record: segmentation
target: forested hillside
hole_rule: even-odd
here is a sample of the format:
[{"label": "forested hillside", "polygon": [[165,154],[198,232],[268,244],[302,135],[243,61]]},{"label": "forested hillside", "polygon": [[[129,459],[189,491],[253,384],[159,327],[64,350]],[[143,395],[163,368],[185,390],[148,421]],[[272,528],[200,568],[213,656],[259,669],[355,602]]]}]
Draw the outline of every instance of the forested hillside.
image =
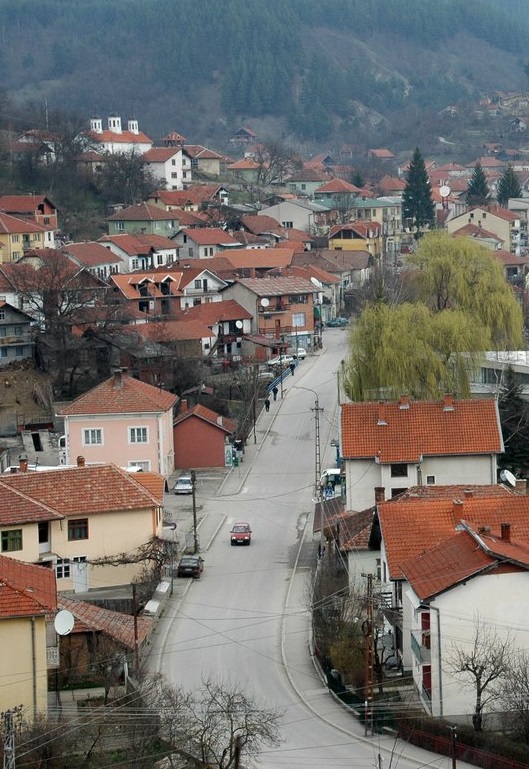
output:
[{"label": "forested hillside", "polygon": [[3,87],[20,102],[75,111],[84,116],[114,112],[139,118],[141,126],[155,139],[172,129],[191,134],[195,140],[214,141],[239,122],[272,118],[283,135],[318,141],[342,129],[374,129],[394,114],[411,109],[438,109],[490,90],[524,88],[525,43],[529,29],[526,0],[323,0],[156,0],[4,0],[0,5],[0,65]]}]

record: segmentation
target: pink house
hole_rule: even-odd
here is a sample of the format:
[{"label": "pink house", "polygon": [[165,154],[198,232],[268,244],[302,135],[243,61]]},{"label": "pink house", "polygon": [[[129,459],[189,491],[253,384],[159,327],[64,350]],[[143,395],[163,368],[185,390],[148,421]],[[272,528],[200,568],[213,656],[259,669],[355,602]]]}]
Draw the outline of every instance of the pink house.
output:
[{"label": "pink house", "polygon": [[78,398],[61,411],[60,415],[64,417],[65,433],[65,464],[76,464],[78,455],[84,457],[87,464],[111,462],[123,468],[136,467],[168,477],[174,468],[173,423],[173,409],[178,397],[162,389],[128,376],[126,370],[120,369],[110,378]]}]

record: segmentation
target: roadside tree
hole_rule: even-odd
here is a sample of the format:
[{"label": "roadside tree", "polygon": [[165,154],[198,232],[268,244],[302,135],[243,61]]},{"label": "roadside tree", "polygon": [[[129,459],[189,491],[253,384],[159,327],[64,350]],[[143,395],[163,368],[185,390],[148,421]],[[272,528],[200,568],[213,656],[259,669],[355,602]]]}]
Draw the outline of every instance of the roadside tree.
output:
[{"label": "roadside tree", "polygon": [[498,702],[501,709],[505,714],[505,729],[516,737],[522,737],[526,744],[529,744],[529,653],[520,651],[513,654],[510,665],[507,670],[498,689]]},{"label": "roadside tree", "polygon": [[474,688],[475,697],[473,709],[472,720],[475,731],[482,731],[484,726],[484,717],[488,707],[499,700],[498,684],[511,668],[512,664],[513,641],[509,633],[502,637],[495,628],[486,624],[480,616],[476,615],[474,621],[474,631],[473,636],[468,644],[460,643],[454,643],[446,659],[445,666],[446,670],[461,678],[460,687],[464,690],[468,688],[469,682]]},{"label": "roadside tree", "polygon": [[403,222],[410,222],[410,226],[415,229],[415,238],[419,238],[426,227],[433,227],[435,220],[435,207],[432,199],[431,188],[422,154],[417,146],[412,157],[406,177],[406,185],[403,192],[402,207]]}]

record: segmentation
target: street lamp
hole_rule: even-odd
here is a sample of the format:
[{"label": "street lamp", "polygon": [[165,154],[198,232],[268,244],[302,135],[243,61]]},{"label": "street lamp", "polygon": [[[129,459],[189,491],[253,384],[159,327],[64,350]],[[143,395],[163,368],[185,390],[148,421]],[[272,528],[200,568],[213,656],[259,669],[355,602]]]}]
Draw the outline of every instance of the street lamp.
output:
[{"label": "street lamp", "polygon": [[321,487],[320,483],[321,473],[321,458],[320,435],[320,424],[319,417],[324,408],[319,406],[319,400],[317,392],[311,388],[297,385],[293,389],[299,389],[308,391],[314,394],[315,398],[315,403],[313,408],[311,408],[315,415],[315,464],[314,468],[315,476],[314,483],[316,499],[319,501],[321,497]]},{"label": "street lamp", "polygon": [[190,473],[192,485],[192,498],[193,520],[193,537],[194,547],[193,551],[197,555],[199,548],[198,544],[197,523],[196,498],[195,488],[196,490],[196,473],[192,469]]}]

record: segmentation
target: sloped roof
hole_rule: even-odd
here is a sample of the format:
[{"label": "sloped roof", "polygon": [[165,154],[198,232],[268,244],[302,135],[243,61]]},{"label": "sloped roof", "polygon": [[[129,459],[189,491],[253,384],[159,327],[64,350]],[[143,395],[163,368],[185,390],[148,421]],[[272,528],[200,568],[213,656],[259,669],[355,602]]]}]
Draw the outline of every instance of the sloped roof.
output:
[{"label": "sloped roof", "polygon": [[504,243],[503,239],[496,234],[484,229],[480,226],[472,223],[468,223],[451,234],[456,237],[463,236],[478,239],[490,239]]},{"label": "sloped roof", "polygon": [[315,196],[319,193],[339,193],[360,194],[361,192],[360,188],[341,179],[336,178],[315,189]]},{"label": "sloped roof", "polygon": [[89,129],[86,133],[90,138],[91,140],[99,143],[118,144],[152,144],[152,140],[147,135],[142,132],[132,132],[128,130],[122,130],[120,134],[109,130],[104,130],[101,132],[96,132]]},{"label": "sloped roof", "polygon": [[44,195],[0,195],[0,209],[10,213],[30,214],[34,214],[38,206],[43,203],[47,203],[50,207],[55,208],[54,204],[50,201],[48,197]]},{"label": "sloped roof", "polygon": [[107,609],[83,601],[62,597],[58,601],[59,608],[70,611],[75,619],[72,633],[99,631],[110,637],[124,647],[131,650],[136,649],[136,638],[140,647],[147,638],[152,626],[152,620],[146,617],[138,616],[135,621],[134,616]]},{"label": "sloped roof", "polygon": [[5,213],[0,213],[0,234],[12,234],[25,233],[29,234],[36,233],[44,233],[48,231],[46,228],[34,222],[18,218]]},{"label": "sloped roof", "polygon": [[[173,270],[166,267],[165,272],[141,272],[114,274],[110,276],[110,280],[121,292],[126,299],[139,299],[143,297],[140,291],[140,285],[147,285],[148,289],[147,296],[151,298],[159,298],[169,296],[182,296],[182,291],[180,287],[182,276],[182,272]],[[162,293],[160,286],[163,283],[169,284],[169,294]]]},{"label": "sloped roof", "polygon": [[29,617],[39,615],[44,615],[55,612],[57,607],[57,595],[55,574],[54,570],[48,568],[25,563],[5,556],[0,556],[0,620],[18,617]]},{"label": "sloped roof", "polygon": [[43,504],[60,516],[91,515],[119,511],[143,509],[161,505],[161,499],[154,496],[131,474],[112,464],[105,464],[36,472],[9,474],[0,483],[23,495],[36,504]]},{"label": "sloped roof", "polygon": [[223,156],[217,152],[207,148],[201,145],[191,145],[185,144],[184,151],[191,157],[197,159],[205,159],[222,160]]},{"label": "sloped roof", "polygon": [[148,163],[161,163],[165,162],[173,157],[181,151],[181,147],[174,147],[153,147],[145,152],[141,157]]},{"label": "sloped roof", "polygon": [[381,159],[394,159],[395,157],[393,153],[389,149],[385,148],[377,148],[373,149],[369,149],[368,152],[374,157]]},{"label": "sloped roof", "polygon": [[119,247],[126,253],[132,256],[145,253],[151,248],[158,251],[163,250],[179,250],[179,245],[169,238],[156,234],[132,234],[124,233],[122,234],[102,236],[98,242],[103,243],[111,243]]},{"label": "sloped roof", "polygon": [[162,344],[175,341],[199,340],[201,339],[210,338],[212,334],[211,330],[205,322],[201,320],[196,320],[183,316],[178,320],[171,320],[159,322],[151,322],[137,325],[133,327],[125,327],[124,331],[130,331],[131,334],[138,334],[143,338],[152,340]]},{"label": "sloped roof", "polygon": [[282,296],[288,294],[292,295],[306,293],[313,294],[316,290],[315,286],[307,279],[295,277],[282,277],[250,278],[240,278],[237,282],[244,286],[254,293],[258,296]]},{"label": "sloped roof", "polygon": [[320,250],[298,251],[294,254],[292,262],[300,266],[311,265],[320,266],[320,268],[332,274],[342,274],[354,270],[360,270],[367,269],[370,265],[372,258],[368,251],[360,250],[345,250],[324,249]]},{"label": "sloped roof", "polygon": [[167,411],[172,408],[177,400],[177,396],[162,389],[128,376],[126,372],[122,372],[121,376],[112,376],[86,393],[80,396],[60,411],[62,416],[143,413],[158,413]]},{"label": "sloped roof", "polygon": [[269,269],[275,267],[284,267],[291,263],[293,256],[295,250],[291,247],[277,247],[279,248],[261,249],[236,249],[223,252],[223,255],[235,269],[255,268],[256,269]]},{"label": "sloped roof", "polygon": [[180,414],[173,422],[175,426],[192,417],[200,419],[214,426],[229,435],[234,434],[238,425],[235,421],[220,415],[212,410],[205,407],[200,404],[198,404]]},{"label": "sloped roof", "polygon": [[190,185],[184,190],[166,190],[162,189],[156,190],[152,197],[156,197],[165,205],[172,205],[178,208],[188,204],[197,205],[210,200],[217,195],[220,191],[225,189],[221,184],[207,184],[205,185]]},{"label": "sloped roof", "polygon": [[477,399],[455,400],[444,401],[409,401],[408,407],[403,407],[400,402],[362,402],[341,404],[342,456],[347,459],[374,458],[381,463],[404,462],[419,462],[422,456],[434,456],[496,454],[503,451],[503,446],[497,404],[494,400]]},{"label": "sloped roof", "polygon": [[216,245],[226,247],[238,247],[240,244],[231,235],[220,228],[210,227],[204,227],[202,228],[193,228],[183,230],[183,234],[190,240],[199,245]]},{"label": "sloped roof", "polygon": [[184,311],[179,311],[176,316],[178,322],[200,321],[210,326],[216,323],[221,322],[249,319],[253,318],[252,314],[239,304],[236,300],[231,299],[217,302],[202,303],[189,308]]},{"label": "sloped roof", "polygon": [[347,231],[355,233],[361,238],[377,237],[381,231],[381,226],[378,222],[372,221],[361,221],[357,220],[357,221],[332,226],[329,235],[329,239],[334,238],[338,233]]},{"label": "sloped roof", "polygon": [[118,255],[98,242],[91,241],[89,242],[76,243],[68,244],[65,248],[66,251],[87,267],[95,267],[105,264],[115,264],[123,262],[122,258]]},{"label": "sloped roof", "polygon": [[143,202],[130,206],[107,217],[107,221],[171,221],[176,218],[173,213],[157,206]]}]

